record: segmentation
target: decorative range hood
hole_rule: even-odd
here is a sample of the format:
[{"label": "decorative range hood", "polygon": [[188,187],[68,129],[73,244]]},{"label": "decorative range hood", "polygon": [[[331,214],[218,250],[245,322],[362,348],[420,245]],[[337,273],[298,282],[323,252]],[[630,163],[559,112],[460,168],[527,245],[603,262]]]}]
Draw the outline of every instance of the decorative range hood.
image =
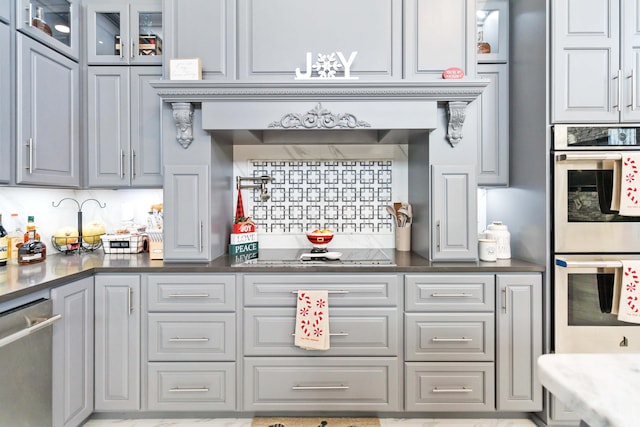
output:
[{"label": "decorative range hood", "polygon": [[409,134],[437,129],[437,107],[442,106],[447,109],[447,139],[453,147],[461,140],[467,105],[479,96],[489,81],[480,79],[441,80],[418,82],[367,83],[363,82],[279,83],[226,83],[209,80],[188,81],[162,80],[150,83],[164,101],[172,104],[177,131],[177,141],[186,149],[192,141],[193,112],[195,107],[202,107],[202,127],[214,135],[218,132],[231,135],[235,143],[398,143],[406,140]]}]

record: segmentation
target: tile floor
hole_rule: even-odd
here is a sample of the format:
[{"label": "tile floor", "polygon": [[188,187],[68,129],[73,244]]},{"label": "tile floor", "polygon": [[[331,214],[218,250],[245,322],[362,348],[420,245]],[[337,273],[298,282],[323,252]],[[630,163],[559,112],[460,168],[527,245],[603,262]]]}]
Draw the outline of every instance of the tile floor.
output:
[{"label": "tile floor", "polygon": [[[130,419],[90,419],[83,427],[205,427],[250,427],[252,418],[221,418],[219,419]],[[381,427],[536,427],[532,421],[524,419],[434,419],[430,418],[410,419],[381,418]]]}]

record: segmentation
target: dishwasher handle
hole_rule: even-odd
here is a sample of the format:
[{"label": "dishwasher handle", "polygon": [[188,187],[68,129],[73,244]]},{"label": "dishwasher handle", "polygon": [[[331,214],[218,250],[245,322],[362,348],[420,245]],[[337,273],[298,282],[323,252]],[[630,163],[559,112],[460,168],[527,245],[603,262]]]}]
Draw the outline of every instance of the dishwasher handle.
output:
[{"label": "dishwasher handle", "polygon": [[46,319],[31,326],[23,329],[10,335],[0,339],[0,348],[19,340],[27,336],[40,330],[50,326],[54,323],[62,318],[62,315],[58,314]]}]

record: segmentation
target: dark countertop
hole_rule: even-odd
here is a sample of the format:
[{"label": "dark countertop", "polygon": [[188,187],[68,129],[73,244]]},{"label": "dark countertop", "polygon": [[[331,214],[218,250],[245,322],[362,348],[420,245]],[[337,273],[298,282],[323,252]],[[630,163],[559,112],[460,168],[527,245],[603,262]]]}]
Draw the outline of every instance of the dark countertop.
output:
[{"label": "dark countertop", "polygon": [[231,265],[229,257],[225,255],[210,262],[177,262],[166,263],[161,260],[150,260],[148,253],[125,255],[108,255],[100,252],[65,255],[57,254],[48,257],[46,261],[31,265],[9,265],[0,268],[0,303],[38,291],[59,286],[98,273],[259,273],[320,273],[470,273],[475,272],[488,273],[511,272],[544,272],[544,266],[514,259],[491,262],[432,262],[418,255],[407,252],[394,252],[394,265],[357,265],[343,266],[321,265],[257,265],[245,266]]}]

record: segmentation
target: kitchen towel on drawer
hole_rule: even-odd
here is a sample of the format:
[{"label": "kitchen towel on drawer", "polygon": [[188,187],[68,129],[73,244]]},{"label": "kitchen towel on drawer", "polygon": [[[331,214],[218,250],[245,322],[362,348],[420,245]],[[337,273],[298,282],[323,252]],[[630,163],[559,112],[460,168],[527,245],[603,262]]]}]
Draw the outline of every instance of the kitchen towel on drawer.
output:
[{"label": "kitchen towel on drawer", "polygon": [[329,332],[329,323],[328,290],[299,290],[297,294],[297,307],[295,333],[295,345],[308,350],[328,350],[330,345]]}]

